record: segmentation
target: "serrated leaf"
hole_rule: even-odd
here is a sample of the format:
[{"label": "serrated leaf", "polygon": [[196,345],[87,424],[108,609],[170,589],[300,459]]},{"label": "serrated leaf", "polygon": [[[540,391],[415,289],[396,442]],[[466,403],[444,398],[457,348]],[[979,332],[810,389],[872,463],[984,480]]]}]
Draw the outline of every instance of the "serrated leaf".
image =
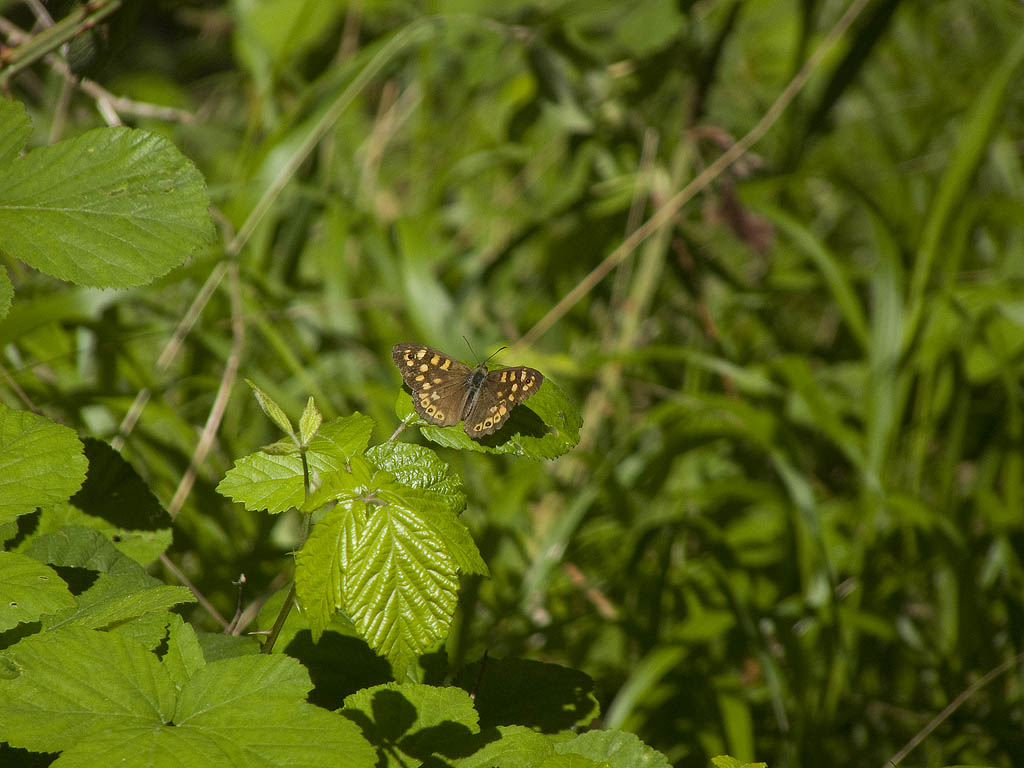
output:
[{"label": "serrated leaf", "polygon": [[431,492],[453,513],[458,514],[465,508],[466,498],[461,479],[458,475],[452,472],[448,464],[442,461],[433,450],[415,444],[390,441],[370,448],[366,453],[366,458],[379,468],[394,475],[400,483],[415,489],[420,489]]},{"label": "serrated leaf", "polygon": [[25,147],[31,135],[32,127],[31,122],[22,103],[11,99],[5,98],[0,100],[0,167],[5,166],[14,161]]},{"label": "serrated leaf", "polygon": [[306,407],[301,415],[299,424],[300,430],[300,438],[303,445],[309,445],[310,442],[317,433],[323,421],[323,417],[317,408],[313,397],[309,397]]},{"label": "serrated leaf", "polygon": [[555,745],[555,751],[563,755],[576,754],[598,762],[604,762],[615,768],[631,768],[641,765],[651,768],[671,768],[670,763],[664,755],[643,743],[638,737],[633,734],[615,730],[595,730],[578,735],[571,739]]},{"label": "serrated leaf", "polygon": [[65,501],[81,487],[85,477],[87,465],[82,444],[72,430],[32,413],[14,410],[0,403],[0,523],[13,520],[18,516],[33,511],[36,507]]},{"label": "serrated leaf", "polygon": [[[246,509],[254,511],[265,510],[273,514],[303,505],[305,495],[301,457],[295,454],[272,454],[260,451],[238,460],[217,486],[217,492],[245,505]],[[325,422],[311,442],[306,456],[311,473],[326,475],[345,468],[350,458],[362,454],[366,449],[375,423],[372,418],[355,412],[350,416]]]},{"label": "serrated leaf", "polygon": [[745,762],[730,756],[724,755],[712,757],[711,761],[715,768],[767,768],[767,763],[762,762],[752,763]]},{"label": "serrated leaf", "polygon": [[47,147],[39,147],[3,166],[0,172],[0,230],[6,234],[0,246],[4,253],[48,274],[82,285],[118,288],[147,284],[183,263],[196,248],[212,240],[213,231],[207,194],[201,174],[165,137],[135,129],[110,127],[95,129]]},{"label": "serrated leaf", "polygon": [[13,298],[14,290],[8,274],[6,268],[0,266],[0,319],[6,317],[10,309]]},{"label": "serrated leaf", "polygon": [[599,704],[593,692],[594,683],[584,672],[555,664],[523,659],[497,659],[489,656],[481,673],[479,663],[468,666],[459,677],[458,684],[466,689],[475,688],[476,694],[475,701],[482,727],[486,728],[503,725],[523,725],[548,733],[564,732],[589,725],[600,712]]},{"label": "serrated leaf", "polygon": [[29,556],[55,565],[93,570],[100,572],[93,584],[78,596],[73,607],[45,619],[42,626],[47,629],[74,626],[93,628],[110,628],[140,619],[149,613],[160,613],[150,617],[142,630],[146,636],[152,638],[155,632],[162,636],[163,612],[181,603],[196,601],[190,591],[184,587],[165,585],[151,576],[139,565],[121,553],[100,533],[92,529],[68,526],[55,533],[35,536],[26,552]]},{"label": "serrated leaf", "polygon": [[322,425],[317,434],[310,443],[310,456],[320,456],[326,459],[331,459],[331,468],[341,467],[349,458],[363,454],[366,450],[376,422],[370,417],[354,411],[350,416],[332,420]]},{"label": "serrated leaf", "polygon": [[50,505],[42,509],[39,516],[36,530],[36,534],[54,533],[67,526],[78,526],[91,528],[100,532],[123,554],[144,566],[152,564],[172,544],[172,532],[170,528],[164,528],[153,530],[136,530],[117,527],[106,520],[86,514],[70,503]]},{"label": "serrated leaf", "polygon": [[471,698],[462,690],[450,687],[436,687],[413,683],[389,683],[361,690],[347,697],[341,714],[359,725],[370,742],[378,747],[378,766],[398,766],[445,762],[444,758],[466,755],[474,745],[473,735],[479,733],[476,712]]},{"label": "serrated leaf", "polygon": [[247,379],[246,382],[251,389],[256,400],[261,409],[268,418],[280,429],[291,437],[295,438],[295,432],[290,420],[282,408],[266,393],[254,383]]},{"label": "serrated leaf", "polygon": [[486,574],[486,568],[464,524],[429,493],[398,484],[391,474],[373,469],[369,463],[354,456],[350,472],[342,471],[326,481],[314,503],[338,502],[336,506],[319,521],[296,558],[296,580],[299,599],[316,640],[325,629],[335,608],[342,609],[371,648],[388,658],[399,675],[416,656],[432,648],[447,635],[457,599],[458,571]]},{"label": "serrated leaf", "polygon": [[567,754],[563,755],[554,755],[546,759],[540,764],[539,768],[612,768],[611,764],[604,761],[595,761],[577,754]]},{"label": "serrated leaf", "polygon": [[87,514],[104,519],[122,529],[145,530],[170,529],[172,522],[169,515],[146,484],[127,460],[107,443],[88,437],[82,441],[89,466],[83,487],[71,498],[70,502]]},{"label": "serrated leaf", "polygon": [[87,437],[84,442],[88,466],[85,482],[69,503],[53,504],[42,509],[36,529],[37,534],[56,532],[65,525],[89,527],[102,532],[117,549],[143,565],[151,564],[171,543],[171,521],[169,516],[131,465],[107,444]]},{"label": "serrated leaf", "polygon": [[0,551],[0,633],[12,628],[20,623],[36,621],[43,615],[55,613],[72,608],[75,602],[66,584],[55,571],[37,560],[22,554]]},{"label": "serrated leaf", "polygon": [[176,614],[172,614],[168,625],[167,646],[167,651],[162,659],[162,663],[174,685],[179,692],[187,682],[206,662],[195,630],[180,617]]},{"label": "serrated leaf", "polygon": [[552,736],[540,733],[523,726],[501,726],[496,729],[501,738],[488,740],[470,755],[453,761],[456,768],[492,768],[497,765],[503,768],[534,768],[553,755],[556,741]]},{"label": "serrated leaf", "polygon": [[312,687],[307,671],[295,660],[285,655],[258,655],[240,657],[209,663],[194,675],[182,691],[174,720],[177,727],[192,730],[210,737],[218,744],[238,750],[250,761],[268,761],[273,765],[289,765],[331,768],[335,766],[365,766],[373,764],[374,752],[356,727],[338,714],[311,705],[304,699]]},{"label": "serrated leaf", "polygon": [[554,459],[566,453],[578,444],[580,437],[579,432],[582,422],[579,412],[560,388],[546,377],[539,390],[525,404],[517,406],[504,426],[493,434],[480,439],[475,439],[466,434],[462,426],[440,427],[430,425],[415,412],[409,395],[401,390],[395,406],[396,415],[408,424],[419,427],[425,437],[441,446],[484,453],[517,455],[538,460]]},{"label": "serrated leaf", "polygon": [[296,578],[298,595],[316,640],[324,632],[335,607],[344,611],[370,648],[389,659],[398,675],[420,654],[432,649],[447,635],[457,601],[457,567],[438,537],[395,509],[385,513],[380,507],[360,502],[340,504],[320,521],[296,558]]},{"label": "serrated leaf", "polygon": [[203,655],[207,663],[240,656],[255,655],[260,653],[260,642],[253,636],[235,636],[221,632],[212,632],[196,631],[197,636]]},{"label": "serrated leaf", "polygon": [[304,698],[312,686],[304,669],[293,659],[283,656],[248,656],[210,663],[196,670],[177,693],[168,673],[158,659],[137,643],[103,632],[71,629],[28,638],[0,655],[8,674],[0,677],[0,738],[34,751],[63,751],[59,763],[64,766],[124,765],[129,766],[209,766],[297,765],[319,767],[371,765],[375,754],[354,725],[337,714],[310,705]]},{"label": "serrated leaf", "polygon": [[96,732],[168,723],[174,712],[174,687],[157,659],[138,643],[107,633],[79,628],[68,628],[26,638],[0,655],[0,662],[16,673],[14,677],[0,676],[0,740],[33,751],[56,752],[68,749]]},{"label": "serrated leaf", "polygon": [[386,511],[379,508],[364,511],[366,522],[359,540],[353,543],[349,561],[344,568],[343,593],[343,609],[368,644],[391,662],[397,677],[419,656],[432,649],[447,636],[457,603],[459,582],[456,563],[442,539],[409,510],[390,504]]}]

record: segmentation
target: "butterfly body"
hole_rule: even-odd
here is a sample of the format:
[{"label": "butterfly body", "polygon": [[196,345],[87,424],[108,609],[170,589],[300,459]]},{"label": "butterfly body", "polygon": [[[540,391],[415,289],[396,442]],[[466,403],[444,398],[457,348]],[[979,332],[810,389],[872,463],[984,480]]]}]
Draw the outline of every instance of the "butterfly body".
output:
[{"label": "butterfly body", "polygon": [[463,421],[463,430],[473,438],[494,433],[506,422],[515,406],[536,392],[543,381],[542,373],[524,366],[488,371],[485,363],[473,368],[433,348],[422,345],[404,343],[395,345],[391,355],[405,382],[412,389],[414,409],[429,423],[439,426],[453,426]]}]

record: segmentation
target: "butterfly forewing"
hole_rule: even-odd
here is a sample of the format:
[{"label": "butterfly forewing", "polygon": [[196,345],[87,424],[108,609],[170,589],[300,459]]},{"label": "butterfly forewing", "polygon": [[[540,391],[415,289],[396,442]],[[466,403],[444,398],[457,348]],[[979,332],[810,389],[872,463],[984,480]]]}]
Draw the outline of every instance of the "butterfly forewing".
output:
[{"label": "butterfly forewing", "polygon": [[412,391],[414,408],[427,422],[440,426],[452,426],[463,420],[463,429],[472,437],[479,437],[493,433],[507,421],[513,408],[536,392],[543,381],[543,375],[529,367],[514,367],[488,372],[485,365],[473,368],[430,347],[413,344],[398,344],[393,349],[392,357],[404,380]]},{"label": "butterfly forewing", "polygon": [[441,426],[453,426],[463,418],[463,412],[468,395],[467,384],[473,371],[469,366],[427,346],[411,344],[397,344],[393,349],[392,357],[404,380],[412,391],[414,409],[429,423]]}]

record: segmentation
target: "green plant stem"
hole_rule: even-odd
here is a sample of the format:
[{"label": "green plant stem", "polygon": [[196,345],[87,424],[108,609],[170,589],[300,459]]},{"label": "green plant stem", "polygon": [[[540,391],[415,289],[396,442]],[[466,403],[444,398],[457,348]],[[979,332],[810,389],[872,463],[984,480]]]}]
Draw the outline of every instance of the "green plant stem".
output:
[{"label": "green plant stem", "polygon": [[271,653],[278,637],[286,621],[295,600],[296,586],[293,580],[288,594],[277,617],[268,637],[261,649],[261,653],[267,654]]},{"label": "green plant stem", "polygon": [[[295,600],[296,592],[296,584],[293,580],[288,594],[265,642],[261,649],[261,653],[268,654],[272,652],[277,639],[287,619]],[[310,494],[310,482],[306,446],[302,444],[300,451],[303,470],[304,490],[304,499],[308,501]],[[306,512],[304,514],[300,550],[308,535],[311,522],[311,513]]]},{"label": "green plant stem", "polygon": [[0,88],[5,88],[9,79],[22,70],[27,68],[111,15],[121,7],[123,0],[96,0],[93,2],[77,6],[69,15],[5,53],[2,60],[8,65],[0,69]]}]

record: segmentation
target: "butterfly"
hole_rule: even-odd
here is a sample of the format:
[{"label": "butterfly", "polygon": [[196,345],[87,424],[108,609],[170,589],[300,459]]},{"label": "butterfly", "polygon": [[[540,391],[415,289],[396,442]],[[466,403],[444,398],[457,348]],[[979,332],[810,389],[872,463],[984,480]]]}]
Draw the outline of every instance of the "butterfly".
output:
[{"label": "butterfly", "polygon": [[506,368],[489,372],[485,362],[473,368],[430,347],[417,344],[401,343],[393,346],[392,357],[405,382],[412,391],[414,408],[428,423],[439,426],[452,426],[464,421],[463,429],[470,437],[477,438],[493,433],[506,422],[515,406],[534,394],[543,382],[543,375],[535,369],[522,366]]}]

